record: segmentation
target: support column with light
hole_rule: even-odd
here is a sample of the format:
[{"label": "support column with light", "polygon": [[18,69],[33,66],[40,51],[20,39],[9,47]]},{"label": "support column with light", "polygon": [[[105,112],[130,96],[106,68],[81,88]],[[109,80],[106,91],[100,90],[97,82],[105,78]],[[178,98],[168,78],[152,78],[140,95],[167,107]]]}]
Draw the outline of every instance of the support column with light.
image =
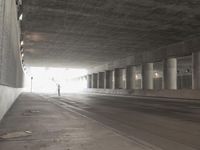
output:
[{"label": "support column with light", "polygon": [[173,90],[177,89],[177,59],[175,58],[168,58],[170,59],[166,59],[164,62],[164,69],[163,67],[164,73],[164,88],[167,89]]},{"label": "support column with light", "polygon": [[92,88],[92,75],[87,75],[87,88]]}]

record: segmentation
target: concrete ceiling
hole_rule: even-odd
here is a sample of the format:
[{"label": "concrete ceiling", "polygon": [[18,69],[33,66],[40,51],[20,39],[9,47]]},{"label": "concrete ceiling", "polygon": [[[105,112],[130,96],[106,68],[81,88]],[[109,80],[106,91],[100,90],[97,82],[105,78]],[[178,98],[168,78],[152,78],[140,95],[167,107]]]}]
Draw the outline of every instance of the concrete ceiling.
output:
[{"label": "concrete ceiling", "polygon": [[200,0],[23,0],[23,6],[24,16],[22,26],[23,35],[25,43],[24,47],[25,51],[25,64],[33,66],[47,66],[70,67],[84,67],[86,68],[104,64],[107,62],[126,57],[138,52],[149,51],[191,38],[199,37],[200,29]]}]

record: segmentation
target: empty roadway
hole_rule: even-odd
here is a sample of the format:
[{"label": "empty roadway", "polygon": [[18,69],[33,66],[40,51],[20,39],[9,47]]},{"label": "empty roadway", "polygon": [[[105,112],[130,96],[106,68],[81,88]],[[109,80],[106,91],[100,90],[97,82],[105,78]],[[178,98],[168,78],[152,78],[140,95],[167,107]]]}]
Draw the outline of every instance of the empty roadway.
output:
[{"label": "empty roadway", "polygon": [[150,144],[165,150],[185,150],[200,149],[200,145],[199,141],[200,137],[200,103],[196,101],[189,100],[167,99],[161,98],[123,97],[100,95],[78,94],[68,94],[60,98],[53,96],[44,96],[56,104],[67,110],[71,110],[84,116],[91,118],[95,120],[103,125],[112,129],[116,132],[130,139]]}]

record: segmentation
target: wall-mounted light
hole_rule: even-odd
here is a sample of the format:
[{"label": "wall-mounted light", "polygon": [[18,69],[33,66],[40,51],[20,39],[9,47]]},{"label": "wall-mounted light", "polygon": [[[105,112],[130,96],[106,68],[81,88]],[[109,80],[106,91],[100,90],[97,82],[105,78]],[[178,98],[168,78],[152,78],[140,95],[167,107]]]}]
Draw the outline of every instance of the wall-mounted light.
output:
[{"label": "wall-mounted light", "polygon": [[159,75],[156,71],[155,74],[154,74],[157,79]]},{"label": "wall-mounted light", "polygon": [[138,77],[139,78],[137,74],[135,76],[136,81],[137,79],[138,81]]},{"label": "wall-mounted light", "polygon": [[190,69],[186,69],[185,72],[188,73],[190,72]]},{"label": "wall-mounted light", "polygon": [[23,17],[23,16],[22,12],[19,17],[19,20],[22,21]]},{"label": "wall-mounted light", "polygon": [[22,59],[24,57],[24,53],[21,53]]},{"label": "wall-mounted light", "polygon": [[20,45],[21,44],[22,47],[24,45],[24,41],[21,41]]}]

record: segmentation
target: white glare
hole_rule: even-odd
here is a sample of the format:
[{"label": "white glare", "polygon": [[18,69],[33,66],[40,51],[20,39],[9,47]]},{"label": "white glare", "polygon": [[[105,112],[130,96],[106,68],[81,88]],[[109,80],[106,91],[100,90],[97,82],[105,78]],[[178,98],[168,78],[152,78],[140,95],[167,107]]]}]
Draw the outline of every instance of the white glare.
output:
[{"label": "white glare", "polygon": [[21,46],[24,45],[24,41],[21,41]]},{"label": "white glare", "polygon": [[20,19],[22,22],[23,17],[23,14],[22,13],[19,17],[19,21]]},{"label": "white glare", "polygon": [[[72,69],[58,68],[54,68],[34,67],[30,67],[28,68],[27,69],[27,74],[25,78],[25,91],[30,92],[31,90],[31,77],[33,77],[32,84],[32,90],[33,92],[42,93],[54,93],[56,94],[58,89],[58,85],[60,85],[61,89],[61,95],[62,93],[75,92],[79,92],[84,89],[86,88],[86,78],[82,78],[78,80],[77,81],[78,78],[87,74],[87,70],[83,69]],[[76,81],[75,79],[76,77]]]}]

